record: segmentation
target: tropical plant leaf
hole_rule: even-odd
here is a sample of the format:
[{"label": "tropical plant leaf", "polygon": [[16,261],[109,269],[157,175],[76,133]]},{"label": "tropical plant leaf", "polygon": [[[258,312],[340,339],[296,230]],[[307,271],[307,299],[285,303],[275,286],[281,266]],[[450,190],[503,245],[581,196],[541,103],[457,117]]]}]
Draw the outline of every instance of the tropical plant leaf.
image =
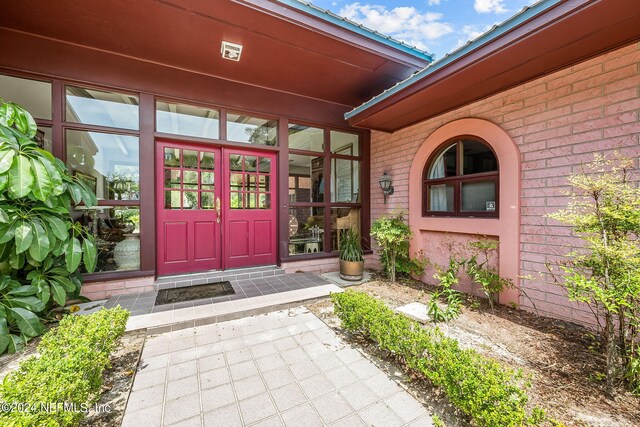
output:
[{"label": "tropical plant leaf", "polygon": [[74,237],[68,241],[68,242],[65,254],[65,261],[67,270],[71,273],[75,272],[78,268],[82,257],[82,251],[80,241]]},{"label": "tropical plant leaf", "polygon": [[35,230],[35,234],[32,242],[29,248],[29,254],[35,261],[41,262],[45,259],[50,252],[51,247],[49,238],[43,227],[39,223],[34,223],[33,227]]},{"label": "tropical plant leaf", "polygon": [[74,203],[77,205],[77,204],[81,203],[82,199],[82,193],[79,185],[73,182],[71,182],[67,184],[67,185]]},{"label": "tropical plant leaf", "polygon": [[9,170],[9,190],[13,197],[20,198],[26,197],[31,192],[34,182],[34,178],[30,162],[28,157],[21,155],[14,158],[13,164]]},{"label": "tropical plant leaf", "polygon": [[15,155],[15,151],[11,149],[7,150],[0,150],[0,174],[7,172],[10,168],[13,162],[13,160]]},{"label": "tropical plant leaf", "polygon": [[9,332],[7,321],[5,317],[0,317],[0,354],[3,354],[7,349],[10,343]]},{"label": "tropical plant leaf", "polygon": [[0,226],[0,244],[6,243],[13,239],[14,238],[17,224],[17,221],[14,221],[14,222],[5,226]]},{"label": "tropical plant leaf", "polygon": [[35,295],[38,289],[31,285],[23,285],[19,287],[12,290],[8,292],[9,295],[18,296],[28,296]]},{"label": "tropical plant leaf", "polygon": [[47,200],[51,194],[54,186],[47,169],[39,159],[31,158],[31,165],[34,177],[33,192],[34,196],[39,200],[43,201],[43,202]]},{"label": "tropical plant leaf", "polygon": [[9,243],[4,243],[6,244],[0,244],[0,262],[2,262],[6,261],[11,253],[13,246],[13,245]]},{"label": "tropical plant leaf", "polygon": [[9,259],[9,264],[13,269],[17,270],[23,267],[25,263],[25,257],[24,253],[16,253],[14,249],[10,254]]},{"label": "tropical plant leaf", "polygon": [[66,293],[63,287],[56,283],[51,282],[51,285],[52,295],[55,302],[62,307],[65,305],[66,301]]},{"label": "tropical plant leaf", "polygon": [[67,277],[63,276],[60,276],[56,275],[58,276],[53,276],[53,280],[54,280],[60,284],[68,293],[72,293],[75,289],[75,286],[71,280]]},{"label": "tropical plant leaf", "polygon": [[33,337],[38,335],[42,333],[44,328],[39,319],[34,313],[26,309],[19,307],[10,307],[9,310],[19,329],[25,336],[29,337]]},{"label": "tropical plant leaf", "polygon": [[58,218],[54,216],[47,216],[47,222],[51,229],[53,234],[59,239],[64,241],[68,239],[69,235],[68,228],[65,222]]},{"label": "tropical plant leaf", "polygon": [[78,186],[80,190],[82,197],[82,199],[87,207],[95,206],[97,203],[97,199],[95,194],[82,182],[78,181]]},{"label": "tropical plant leaf", "polygon": [[12,126],[14,119],[15,111],[13,107],[10,103],[2,103],[0,106],[0,125],[8,127]]},{"label": "tropical plant leaf", "polygon": [[15,239],[15,243],[16,253],[19,254],[29,249],[34,237],[33,229],[30,223],[23,220],[20,220],[16,228],[14,239]]},{"label": "tropical plant leaf", "polygon": [[36,134],[37,130],[37,125],[30,113],[20,106],[11,102],[10,104],[14,109],[15,112],[14,117],[14,124],[18,130],[26,135],[31,140]]},{"label": "tropical plant leaf", "polygon": [[83,240],[83,257],[84,263],[86,270],[90,273],[94,272],[97,262],[97,252],[96,248],[94,244],[90,239],[87,238]]},{"label": "tropical plant leaf", "polygon": [[38,312],[43,311],[45,307],[41,300],[35,296],[28,296],[24,297],[16,297],[11,299],[10,301],[12,305],[24,308],[34,312]]},{"label": "tropical plant leaf", "polygon": [[10,340],[9,345],[9,353],[14,353],[22,351],[26,344],[26,342],[24,338],[20,336],[13,334],[12,333],[9,337]]},{"label": "tropical plant leaf", "polygon": [[0,223],[7,223],[11,220],[10,219],[6,212],[1,208],[0,209]]},{"label": "tropical plant leaf", "polygon": [[8,182],[8,177],[6,174],[2,174],[1,176],[0,174],[0,191],[2,191],[6,189]]}]

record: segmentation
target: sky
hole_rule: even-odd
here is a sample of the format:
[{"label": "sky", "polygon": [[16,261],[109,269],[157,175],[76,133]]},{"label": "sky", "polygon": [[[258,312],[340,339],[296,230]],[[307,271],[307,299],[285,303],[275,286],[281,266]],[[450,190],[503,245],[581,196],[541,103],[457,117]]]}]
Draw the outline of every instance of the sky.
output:
[{"label": "sky", "polygon": [[536,0],[362,0],[358,1],[348,0],[310,0],[313,4],[371,28],[433,54],[438,59],[489,29],[495,24],[501,23],[528,5],[533,4]]}]

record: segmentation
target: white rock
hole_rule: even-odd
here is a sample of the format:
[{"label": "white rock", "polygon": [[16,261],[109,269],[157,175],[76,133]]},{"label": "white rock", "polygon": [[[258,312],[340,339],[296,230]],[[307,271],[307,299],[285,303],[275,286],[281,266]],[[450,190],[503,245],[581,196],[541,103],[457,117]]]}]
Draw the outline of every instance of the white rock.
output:
[{"label": "white rock", "polygon": [[429,317],[427,313],[427,306],[420,303],[415,302],[407,305],[396,308],[395,311],[412,319],[424,324],[428,323],[430,321]]}]

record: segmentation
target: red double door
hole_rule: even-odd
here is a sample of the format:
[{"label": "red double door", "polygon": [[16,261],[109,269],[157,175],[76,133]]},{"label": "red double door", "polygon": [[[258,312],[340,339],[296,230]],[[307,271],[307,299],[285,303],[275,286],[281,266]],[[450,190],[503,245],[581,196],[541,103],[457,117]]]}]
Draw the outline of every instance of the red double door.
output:
[{"label": "red double door", "polygon": [[157,200],[156,207],[157,233],[157,271],[159,275],[165,275],[252,266],[276,264],[276,163],[275,154],[245,150],[209,147],[197,145],[158,142],[157,146],[156,171]]}]

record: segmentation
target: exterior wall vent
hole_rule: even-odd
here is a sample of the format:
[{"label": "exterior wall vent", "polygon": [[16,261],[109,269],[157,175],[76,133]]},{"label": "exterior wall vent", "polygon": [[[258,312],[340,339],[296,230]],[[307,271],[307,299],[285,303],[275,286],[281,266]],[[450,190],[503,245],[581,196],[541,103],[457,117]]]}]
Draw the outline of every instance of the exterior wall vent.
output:
[{"label": "exterior wall vent", "polygon": [[240,58],[242,52],[243,46],[238,44],[232,43],[226,41],[222,41],[221,50],[222,58],[238,62]]}]

